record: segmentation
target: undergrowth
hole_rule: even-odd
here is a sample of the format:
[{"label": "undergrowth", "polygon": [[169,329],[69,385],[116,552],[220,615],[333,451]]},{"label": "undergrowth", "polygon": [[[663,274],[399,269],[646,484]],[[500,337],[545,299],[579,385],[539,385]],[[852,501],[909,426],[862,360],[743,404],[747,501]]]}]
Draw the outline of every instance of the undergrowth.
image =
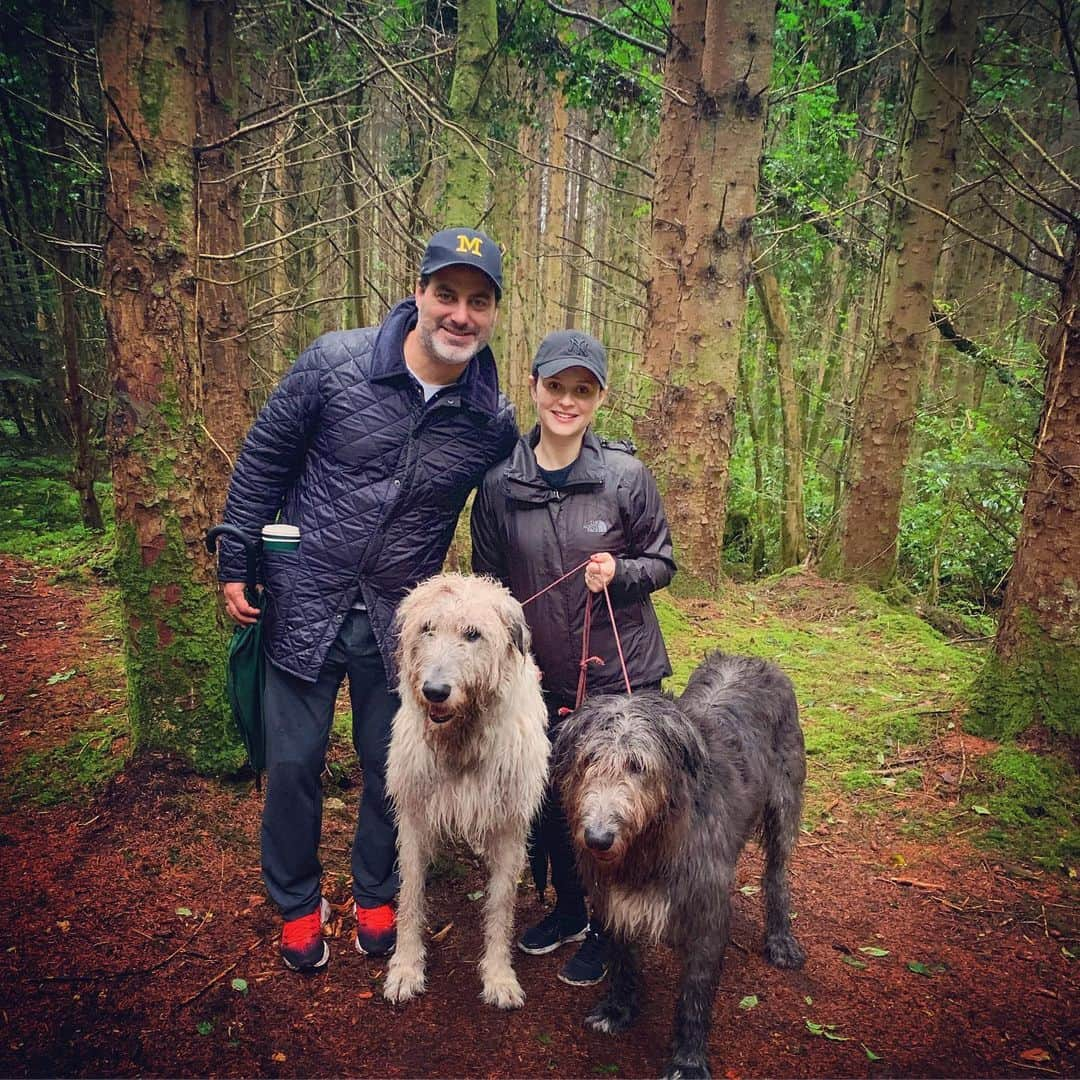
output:
[{"label": "undergrowth", "polygon": [[89,572],[104,574],[111,570],[113,551],[113,520],[111,485],[99,482],[95,488],[106,524],[104,533],[96,533],[82,524],[78,496],[70,482],[70,462],[50,457],[19,458],[0,453],[0,551],[40,564],[58,568],[58,578],[81,576]]}]

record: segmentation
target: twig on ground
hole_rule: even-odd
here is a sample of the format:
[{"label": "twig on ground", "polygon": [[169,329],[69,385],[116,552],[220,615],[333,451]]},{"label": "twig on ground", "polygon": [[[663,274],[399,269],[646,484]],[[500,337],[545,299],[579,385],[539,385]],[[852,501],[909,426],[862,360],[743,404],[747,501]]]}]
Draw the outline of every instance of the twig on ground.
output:
[{"label": "twig on ground", "polygon": [[945,887],[942,884],[922,881],[916,879],[904,877],[878,877],[877,879],[897,885],[939,891]]},{"label": "twig on ground", "polygon": [[177,1004],[177,1008],[183,1007],[196,999],[230,972],[237,967],[241,960],[263,942],[263,938],[259,938],[250,945],[239,958],[210,980],[199,989],[186,997]]}]

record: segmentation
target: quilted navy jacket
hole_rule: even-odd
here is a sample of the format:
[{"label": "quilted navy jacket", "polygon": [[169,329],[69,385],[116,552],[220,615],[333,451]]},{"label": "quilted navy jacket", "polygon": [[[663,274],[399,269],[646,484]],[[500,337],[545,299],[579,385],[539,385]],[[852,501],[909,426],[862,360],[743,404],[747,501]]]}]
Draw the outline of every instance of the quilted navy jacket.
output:
[{"label": "quilted navy jacket", "polygon": [[[224,519],[257,540],[263,525],[277,520],[298,526],[302,537],[296,553],[262,553],[260,579],[266,590],[264,639],[268,658],[283,670],[314,682],[343,620],[355,600],[367,607],[388,675],[394,685],[392,616],[401,597],[417,582],[440,571],[463,503],[488,468],[508,454],[518,436],[512,407],[499,392],[493,354],[485,347],[469,364],[462,378],[427,401],[404,363],[403,342],[418,317],[414,300],[400,302],[378,327],[327,333],[310,346],[281,380],[247,436],[231,480]],[[245,563],[238,544],[223,541],[218,577],[223,581],[242,581]]]}]

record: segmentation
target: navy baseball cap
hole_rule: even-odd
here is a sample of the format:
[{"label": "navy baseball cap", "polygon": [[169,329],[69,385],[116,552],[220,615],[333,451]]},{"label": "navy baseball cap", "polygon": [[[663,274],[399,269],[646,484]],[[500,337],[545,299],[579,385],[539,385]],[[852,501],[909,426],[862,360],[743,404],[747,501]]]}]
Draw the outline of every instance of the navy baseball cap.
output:
[{"label": "navy baseball cap", "polygon": [[594,375],[602,388],[606,388],[607,372],[606,350],[599,341],[586,333],[576,330],[559,330],[551,333],[545,337],[538,348],[533,361],[532,374],[538,378],[547,378],[571,367],[583,367]]},{"label": "navy baseball cap", "polygon": [[472,266],[484,273],[493,283],[497,300],[502,296],[502,263],[500,250],[495,241],[481,231],[461,227],[441,230],[431,237],[425,250],[419,271],[421,276],[426,276],[452,265]]}]

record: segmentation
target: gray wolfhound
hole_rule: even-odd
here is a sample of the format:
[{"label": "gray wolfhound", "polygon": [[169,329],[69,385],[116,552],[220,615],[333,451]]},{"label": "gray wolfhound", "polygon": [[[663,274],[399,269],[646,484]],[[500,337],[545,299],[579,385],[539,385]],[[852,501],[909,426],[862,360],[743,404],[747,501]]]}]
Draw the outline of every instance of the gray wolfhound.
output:
[{"label": "gray wolfhound", "polygon": [[510,943],[517,882],[524,864],[527,829],[543,795],[548,765],[547,715],[540,689],[538,670],[529,652],[529,633],[519,603],[493,579],[447,574],[424,581],[407,596],[398,610],[401,707],[393,719],[386,782],[397,816],[400,875],[397,945],[384,982],[383,995],[392,1002],[406,1001],[425,990],[423,931],[426,869],[439,839],[462,839],[487,861],[490,876],[485,907],[485,947],[480,966],[484,1001],[502,1008],[520,1008],[525,996],[512,968]]},{"label": "gray wolfhound", "polygon": [[804,745],[792,683],[776,666],[758,659],[710,653],[692,676],[678,701],[658,691],[596,698],[563,721],[555,745],[553,771],[562,795],[581,873],[595,907],[612,932],[609,990],[584,1021],[595,1030],[614,1033],[627,1029],[638,1013],[639,962],[635,940],[667,942],[681,955],[682,971],[676,1008],[672,1054],[667,1077],[709,1076],[707,1049],[713,1006],[729,936],[730,898],[739,851],[758,827],[764,842],[765,958],[777,967],[799,968],[806,958],[790,929],[788,863],[797,837],[805,772]]}]

